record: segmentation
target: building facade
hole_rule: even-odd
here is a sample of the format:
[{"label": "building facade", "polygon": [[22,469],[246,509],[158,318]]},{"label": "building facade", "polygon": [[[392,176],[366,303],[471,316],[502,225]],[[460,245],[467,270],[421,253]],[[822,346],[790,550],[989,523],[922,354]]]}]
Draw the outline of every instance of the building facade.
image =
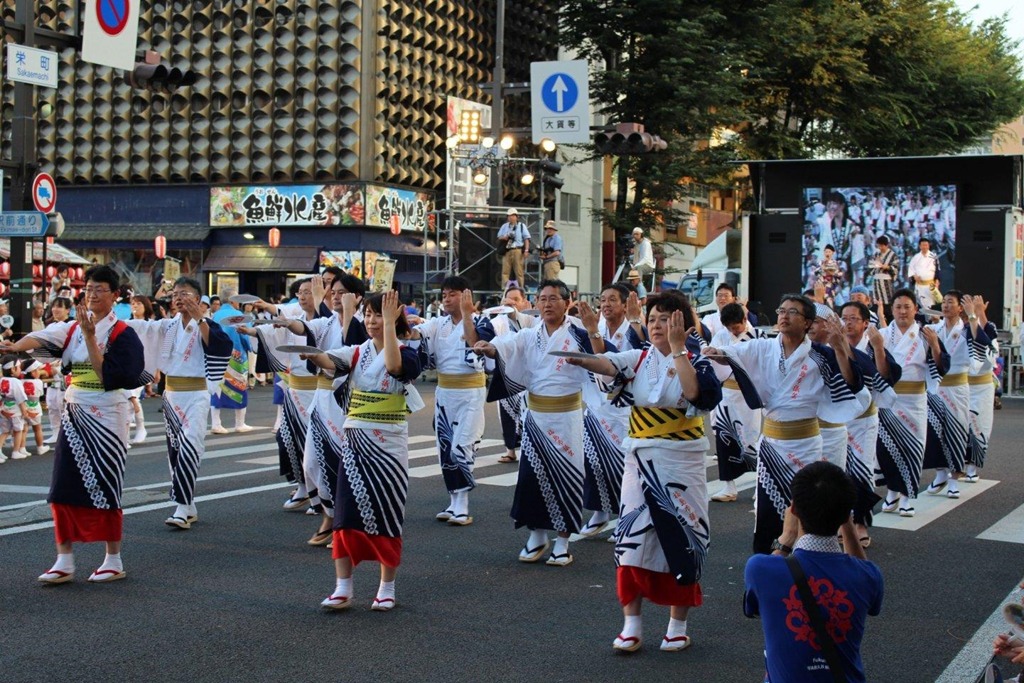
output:
[{"label": "building facade", "polygon": [[[113,260],[137,284],[153,278],[152,242],[161,231],[167,238],[168,254],[180,261],[183,272],[208,273],[232,263],[254,269],[237,273],[244,287],[251,274],[278,268],[278,285],[289,272],[311,272],[323,251],[359,251],[364,264],[368,254],[422,255],[424,240],[367,220],[368,212],[350,211],[342,220],[217,221],[218,196],[291,195],[320,191],[358,198],[365,208],[372,192],[403,200],[413,196],[442,194],[445,177],[446,100],[451,95],[485,102],[495,59],[495,3],[475,0],[428,0],[412,3],[389,0],[295,0],[291,2],[210,0],[153,0],[140,7],[138,50],[154,50],[170,65],[195,71],[201,78],[194,86],[170,92],[135,91],[120,71],[79,61],[73,49],[61,51],[58,89],[37,89],[37,149],[41,168],[55,175],[67,228],[62,242],[101,261]],[[528,80],[529,62],[553,58],[557,38],[554,5],[537,0],[518,4],[506,19],[505,64],[507,80]],[[42,0],[36,3],[37,26],[68,33],[75,31],[77,2]],[[284,264],[271,256],[234,259],[259,253],[269,227],[280,227],[282,247],[316,251],[305,271],[306,255]],[[528,99],[510,97],[506,109],[508,126],[528,123]],[[10,158],[10,122],[5,119],[2,154]],[[13,88],[5,82],[2,95],[5,109],[12,104]],[[3,6],[4,18],[13,19],[13,4]],[[398,268],[415,268],[415,258]]]}]

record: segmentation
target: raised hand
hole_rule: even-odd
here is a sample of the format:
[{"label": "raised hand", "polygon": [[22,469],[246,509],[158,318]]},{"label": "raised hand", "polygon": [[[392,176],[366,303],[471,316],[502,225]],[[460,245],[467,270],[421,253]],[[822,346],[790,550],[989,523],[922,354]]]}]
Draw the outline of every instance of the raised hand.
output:
[{"label": "raised hand", "polygon": [[626,302],[626,316],[627,320],[631,320],[642,319],[642,310],[639,299],[636,292],[630,292]]},{"label": "raised hand", "polygon": [[342,295],[342,304],[344,313],[354,314],[357,308],[357,299],[355,293],[347,292]]},{"label": "raised hand", "polygon": [[600,319],[599,315],[586,301],[581,301],[578,305],[579,318],[584,327],[588,332],[595,333],[598,331],[598,326]]},{"label": "raised hand", "polygon": [[460,302],[460,309],[463,318],[471,318],[477,313],[472,290],[468,289],[464,289],[461,293]]},{"label": "raised hand", "polygon": [[324,284],[322,275],[314,275],[311,279],[311,290],[315,302],[319,302],[323,300],[326,290]]},{"label": "raised hand", "polygon": [[76,320],[79,324],[79,327],[85,336],[90,337],[95,334],[95,323],[90,316],[88,309],[84,303],[80,303],[76,305]]},{"label": "raised hand", "polygon": [[871,325],[867,327],[866,335],[869,343],[876,352],[881,351],[884,347],[884,339],[878,329]]},{"label": "raised hand", "polygon": [[961,304],[964,311],[969,317],[975,314],[975,301],[973,297],[969,295],[964,294],[961,300]]},{"label": "raised hand", "polygon": [[937,343],[938,339],[936,332],[931,328],[927,326],[923,326],[921,329],[922,336],[929,345],[934,347]]},{"label": "raised hand", "polygon": [[397,291],[393,290],[389,290],[383,294],[381,301],[381,312],[385,325],[392,330],[400,314],[400,304]]}]

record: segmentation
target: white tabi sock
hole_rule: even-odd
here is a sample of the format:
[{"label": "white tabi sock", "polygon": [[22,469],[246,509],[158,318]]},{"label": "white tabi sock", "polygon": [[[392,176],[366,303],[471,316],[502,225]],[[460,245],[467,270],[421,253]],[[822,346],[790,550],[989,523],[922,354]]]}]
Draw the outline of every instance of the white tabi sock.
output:
[{"label": "white tabi sock", "polygon": [[913,507],[913,506],[908,496],[900,493],[899,498],[899,509],[905,509]]},{"label": "white tabi sock", "polygon": [[535,529],[531,531],[527,544],[528,548],[533,549],[545,545],[548,539],[547,532],[544,530]]},{"label": "white tabi sock", "polygon": [[107,570],[111,570],[119,572],[123,571],[123,562],[120,553],[112,554],[106,553],[104,561],[97,571]]},{"label": "white tabi sock", "polygon": [[[949,476],[948,481],[947,492],[955,492],[959,491],[957,482],[954,477]],[[948,470],[947,475],[948,477]]]},{"label": "white tabi sock", "polygon": [[189,505],[178,504],[176,507],[172,517],[178,517],[182,519],[186,519],[189,515]]},{"label": "white tabi sock", "polygon": [[451,509],[455,515],[464,515],[468,514],[468,499],[469,491],[464,490],[452,494]]},{"label": "white tabi sock", "polygon": [[272,429],[276,433],[280,429],[282,421],[283,414],[283,410],[281,405],[277,406],[277,410],[274,425]]},{"label": "white tabi sock", "polygon": [[731,480],[727,481],[722,482],[724,486],[723,490],[731,495],[738,495],[738,491],[737,486],[735,480]]},{"label": "white tabi sock", "polygon": [[592,528],[602,526],[610,519],[610,514],[603,511],[596,511],[586,525],[586,527]]},{"label": "white tabi sock", "polygon": [[56,561],[50,571],[59,571],[69,573],[74,573],[75,569],[74,557],[73,553],[65,553],[67,554],[58,553]]},{"label": "white tabi sock", "polygon": [[197,508],[194,502],[186,507],[188,516],[197,516]]},{"label": "white tabi sock", "polygon": [[376,597],[378,601],[382,601],[386,599],[394,600],[396,595],[395,586],[395,581],[386,582],[381,580]]},{"label": "white tabi sock", "polygon": [[569,545],[569,539],[559,536],[555,538],[554,545],[552,552],[552,555],[556,556],[568,553]]},{"label": "white tabi sock", "polygon": [[353,587],[353,581],[351,577],[347,578],[336,578],[336,587],[331,597],[352,597]]},{"label": "white tabi sock", "polygon": [[666,637],[671,639],[685,636],[687,631],[687,621],[670,618],[666,633]]},{"label": "white tabi sock", "polygon": [[235,411],[235,427],[237,428],[245,424],[246,408],[241,408]]},{"label": "white tabi sock", "polygon": [[947,469],[939,469],[936,471],[936,475],[932,485],[935,486],[940,485],[946,482],[950,479],[949,472]]},{"label": "white tabi sock", "polygon": [[624,616],[624,624],[620,635],[624,638],[634,637],[632,638],[640,638],[642,633],[642,618],[640,615]]},{"label": "white tabi sock", "polygon": [[976,465],[972,464],[968,464],[966,470],[966,474],[971,477],[976,476],[978,472]]},{"label": "white tabi sock", "polygon": [[296,491],[294,495],[295,498],[300,499],[308,497],[308,492],[307,488],[304,483],[298,483]]},{"label": "white tabi sock", "polygon": [[210,410],[211,424],[212,427],[222,427],[220,412],[220,408],[212,408],[212,406]]}]

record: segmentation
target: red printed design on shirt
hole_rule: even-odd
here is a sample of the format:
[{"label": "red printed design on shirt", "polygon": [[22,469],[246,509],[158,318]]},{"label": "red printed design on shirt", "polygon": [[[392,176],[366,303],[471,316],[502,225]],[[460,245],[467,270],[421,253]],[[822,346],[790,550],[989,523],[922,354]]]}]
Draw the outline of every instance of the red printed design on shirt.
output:
[{"label": "red printed design on shirt", "polygon": [[[829,579],[817,579],[812,576],[807,579],[817,604],[825,609],[827,614],[826,630],[837,644],[845,642],[853,627],[852,620],[855,608],[846,591],[837,589]],[[805,642],[815,651],[821,651],[821,645],[811,624],[795,584],[791,589],[787,598],[782,599],[787,612],[786,625],[795,635],[795,642]]]}]

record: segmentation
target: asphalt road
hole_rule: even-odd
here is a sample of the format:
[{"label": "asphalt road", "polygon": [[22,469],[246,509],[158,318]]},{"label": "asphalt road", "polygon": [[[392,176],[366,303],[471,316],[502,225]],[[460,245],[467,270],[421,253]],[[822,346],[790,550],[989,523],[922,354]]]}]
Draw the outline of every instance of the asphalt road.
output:
[{"label": "asphalt road", "polygon": [[[151,437],[128,454],[124,555],[128,579],[109,585],[92,585],[83,580],[103,559],[102,545],[76,546],[78,578],[70,584],[48,587],[35,581],[54,561],[53,540],[45,498],[52,458],[47,455],[0,464],[0,545],[4,569],[0,589],[0,679],[6,682],[136,680],[179,681],[595,681],[639,680],[760,681],[763,675],[761,623],[742,616],[743,566],[748,556],[753,522],[749,488],[735,504],[712,504],[712,546],[703,580],[704,606],[691,612],[689,630],[695,645],[682,653],[661,653],[656,647],[668,620],[667,607],[645,606],[643,650],[633,655],[616,655],[610,646],[621,625],[611,546],[601,539],[574,542],[575,564],[565,568],[521,564],[515,559],[526,535],[514,529],[509,514],[516,466],[498,464],[500,430],[494,406],[488,406],[488,426],[477,472],[481,484],[471,496],[475,524],[458,529],[433,521],[448,500],[432,452],[429,408],[411,417],[413,459],[403,561],[398,576],[398,607],[388,614],[369,611],[378,580],[376,564],[361,565],[355,572],[355,607],[342,613],[324,613],[318,604],[335,585],[329,550],[305,545],[317,522],[310,517],[281,510],[290,490],[277,472],[269,389],[255,390],[247,422],[263,428],[244,435],[210,436],[198,490],[199,522],[187,533],[166,527],[168,477],[157,400],[144,402]],[[1020,443],[1024,442],[1024,403],[1008,400],[997,414],[992,446],[982,485],[962,484],[963,500],[923,499],[913,521],[881,515],[868,556],[881,566],[887,585],[882,615],[869,620],[864,650],[869,680],[908,683],[935,681],[1021,578],[1023,533],[1002,534],[1016,542],[977,538],[1024,504],[1024,469],[1019,466]],[[433,385],[421,384],[430,405]]]}]

